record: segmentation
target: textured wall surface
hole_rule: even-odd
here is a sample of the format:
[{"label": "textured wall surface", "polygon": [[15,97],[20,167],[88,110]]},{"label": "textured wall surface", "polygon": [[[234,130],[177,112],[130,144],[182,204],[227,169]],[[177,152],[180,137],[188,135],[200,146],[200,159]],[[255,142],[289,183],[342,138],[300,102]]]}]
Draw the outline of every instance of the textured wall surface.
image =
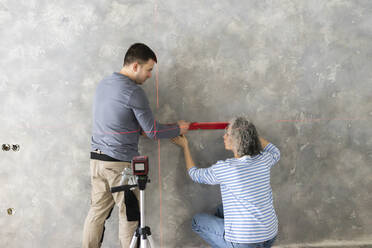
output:
[{"label": "textured wall surface", "polygon": [[[80,247],[83,224],[90,202],[89,158],[92,99],[96,85],[104,76],[120,70],[124,53],[130,44],[140,41],[152,47],[158,55],[159,103],[158,109],[154,76],[144,86],[157,119],[164,123],[183,119],[191,121],[227,121],[236,115],[246,114],[257,126],[261,134],[280,148],[282,155],[281,161],[272,171],[272,185],[280,227],[277,245],[302,244],[342,241],[371,243],[372,223],[372,54],[372,2],[368,0],[281,0],[223,1],[169,0],[135,1],[71,0],[67,1],[45,0],[0,0],[0,143],[21,144],[20,152],[0,152],[0,247],[18,248],[23,247]],[[206,247],[203,241],[191,231],[191,218],[194,213],[211,211],[220,201],[219,187],[195,184],[186,176],[182,151],[167,140],[157,142],[141,139],[140,153],[150,156],[150,176],[152,180],[147,189],[147,219],[158,247]],[[198,166],[205,167],[233,155],[223,149],[222,131],[196,131],[189,134],[192,153]],[[118,247],[116,210],[107,222],[103,248]],[[9,216],[5,210],[11,207],[17,212]],[[160,147],[160,173],[158,162],[158,147]]]}]

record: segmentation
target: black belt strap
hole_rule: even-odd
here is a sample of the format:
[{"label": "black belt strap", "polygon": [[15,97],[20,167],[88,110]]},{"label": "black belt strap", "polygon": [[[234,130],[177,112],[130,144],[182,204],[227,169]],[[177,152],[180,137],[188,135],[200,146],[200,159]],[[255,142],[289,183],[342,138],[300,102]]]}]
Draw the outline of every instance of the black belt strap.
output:
[{"label": "black belt strap", "polygon": [[100,154],[95,152],[91,152],[91,154],[90,158],[93,159],[103,161],[120,162],[128,162],[126,161],[121,161],[111,157],[105,154]]}]

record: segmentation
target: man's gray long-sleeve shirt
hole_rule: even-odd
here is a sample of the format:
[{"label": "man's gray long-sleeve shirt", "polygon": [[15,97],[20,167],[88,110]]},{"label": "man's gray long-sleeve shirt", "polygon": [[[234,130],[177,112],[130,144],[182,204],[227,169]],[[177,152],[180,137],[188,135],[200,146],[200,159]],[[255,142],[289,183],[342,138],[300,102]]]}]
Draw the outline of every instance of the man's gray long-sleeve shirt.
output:
[{"label": "man's gray long-sleeve shirt", "polygon": [[143,130],[150,139],[166,138],[172,138],[177,136],[181,133],[178,125],[166,125],[156,122],[150,108],[148,100],[143,89],[132,80],[123,74],[118,73],[115,73],[105,78],[98,84],[94,100],[93,109],[92,146],[93,151],[97,149],[101,151],[105,154],[120,161],[131,161],[134,156],[138,156],[138,140]]}]

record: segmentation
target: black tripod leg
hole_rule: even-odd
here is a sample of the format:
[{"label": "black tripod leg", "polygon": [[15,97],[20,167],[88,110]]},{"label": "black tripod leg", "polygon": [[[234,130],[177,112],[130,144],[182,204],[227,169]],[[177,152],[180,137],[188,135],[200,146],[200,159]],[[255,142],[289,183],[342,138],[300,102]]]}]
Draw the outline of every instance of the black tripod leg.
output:
[{"label": "black tripod leg", "polygon": [[[137,240],[137,248],[140,248],[141,235],[140,234]],[[139,231],[140,227],[140,220],[138,223],[137,231]]]}]

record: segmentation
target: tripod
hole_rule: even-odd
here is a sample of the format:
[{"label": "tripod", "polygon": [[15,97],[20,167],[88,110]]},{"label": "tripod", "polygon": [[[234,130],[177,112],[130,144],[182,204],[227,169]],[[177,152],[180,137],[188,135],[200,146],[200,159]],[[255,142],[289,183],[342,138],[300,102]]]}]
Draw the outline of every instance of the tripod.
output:
[{"label": "tripod", "polygon": [[[143,248],[147,248],[147,242],[149,242],[149,247],[154,248],[155,248],[155,246],[153,240],[151,236],[151,232],[150,227],[146,226],[145,223],[145,191],[146,185],[149,180],[147,176],[148,175],[138,175],[137,177],[136,175],[137,184],[129,185],[124,185],[116,187],[112,187],[111,190],[112,193],[121,191],[130,190],[130,189],[135,187],[139,187],[140,193],[140,225],[136,230],[131,241],[130,246],[129,248],[135,248],[135,245],[137,241],[138,237],[140,237],[140,247]],[[124,173],[123,176],[124,178]]]}]

